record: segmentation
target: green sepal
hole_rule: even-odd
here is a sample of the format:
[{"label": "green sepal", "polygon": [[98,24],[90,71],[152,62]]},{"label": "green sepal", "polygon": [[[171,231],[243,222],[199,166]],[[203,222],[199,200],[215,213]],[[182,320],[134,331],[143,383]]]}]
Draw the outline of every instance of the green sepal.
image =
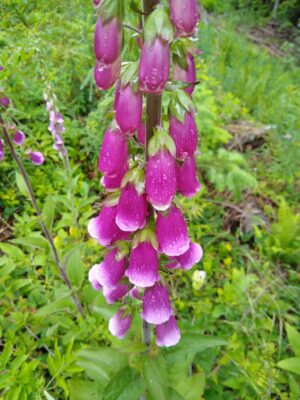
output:
[{"label": "green sepal", "polygon": [[100,5],[97,9],[97,15],[102,18],[102,22],[106,22],[110,20],[115,17],[117,17],[119,21],[122,21],[124,16],[124,1],[122,0],[102,0]]},{"label": "green sepal", "polygon": [[137,62],[130,62],[125,65],[123,70],[121,74],[121,86],[123,87],[130,83],[132,84],[132,87],[134,87],[136,82],[138,81],[138,71],[139,63]]},{"label": "green sepal", "polygon": [[120,191],[118,190],[117,190],[110,195],[103,201],[103,205],[110,207],[112,207],[118,204],[120,195]]},{"label": "green sepal", "polygon": [[150,14],[146,21],[144,31],[144,38],[146,43],[152,43],[154,39],[158,36],[167,41],[168,42],[172,42],[174,38],[174,33],[172,24],[168,15],[162,7],[158,7],[157,9]]},{"label": "green sepal", "polygon": [[136,233],[133,240],[133,244],[132,247],[133,249],[138,246],[138,244],[145,242],[150,242],[154,249],[157,250],[158,250],[158,242],[154,230],[149,227],[146,227],[146,228]]},{"label": "green sepal", "polygon": [[143,167],[142,169],[140,165],[135,168],[133,168],[126,173],[121,183],[121,188],[124,188],[128,183],[132,183],[134,184],[136,189],[140,196],[143,192],[144,194],[145,186],[145,173]]},{"label": "green sepal", "polygon": [[183,122],[185,118],[185,113],[194,111],[194,105],[192,100],[188,94],[184,91],[176,88],[177,87],[173,87],[172,90],[171,97],[169,105],[169,111],[178,121]]},{"label": "green sepal", "polygon": [[175,158],[176,152],[176,147],[174,142],[172,138],[167,132],[167,131],[161,129],[161,128],[157,128],[154,130],[154,134],[149,143],[148,150],[149,156],[154,156],[158,151],[162,149],[167,149]]},{"label": "green sepal", "polygon": [[128,242],[124,241],[118,241],[114,243],[116,244],[115,245],[118,249],[118,251],[115,258],[117,260],[115,261],[120,261],[129,254],[130,250]]},{"label": "green sepal", "polygon": [[191,40],[184,38],[178,38],[171,44],[170,48],[173,58],[173,62],[179,65],[182,69],[187,70],[188,66],[187,59],[187,55],[188,53],[192,53],[192,54],[196,52],[196,50],[195,46]]}]

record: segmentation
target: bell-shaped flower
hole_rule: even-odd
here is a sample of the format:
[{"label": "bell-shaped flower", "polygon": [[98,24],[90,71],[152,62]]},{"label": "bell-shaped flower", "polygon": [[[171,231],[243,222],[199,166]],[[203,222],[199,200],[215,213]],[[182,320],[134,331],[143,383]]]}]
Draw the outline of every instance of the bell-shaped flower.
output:
[{"label": "bell-shaped flower", "polygon": [[112,176],[109,174],[104,174],[100,181],[101,185],[107,190],[105,191],[113,191],[121,187],[121,184],[124,177],[128,170],[128,165],[126,162],[122,169],[118,174]]},{"label": "bell-shaped flower", "polygon": [[177,178],[177,187],[178,191],[188,198],[192,197],[200,190],[201,186],[198,180],[197,175],[197,171],[196,162],[194,157],[187,157],[180,166],[180,164],[176,164]]},{"label": "bell-shaped flower", "polygon": [[146,141],[146,127],[144,123],[142,122],[140,122],[137,133],[137,139],[140,144],[145,145]]},{"label": "bell-shaped flower", "polygon": [[36,165],[39,166],[43,164],[45,159],[42,153],[38,151],[30,151],[28,152],[31,162]]},{"label": "bell-shaped flower", "polygon": [[122,231],[133,232],[144,227],[146,223],[147,211],[147,206],[148,206],[145,194],[139,194],[134,184],[129,182],[122,190],[117,207],[116,224]]},{"label": "bell-shaped flower", "polygon": [[142,113],[142,94],[137,91],[135,92],[130,84],[128,84],[124,87],[121,87],[118,92],[116,92],[117,97],[115,101],[116,120],[120,128],[123,133],[134,133],[138,128],[140,124]]},{"label": "bell-shaped flower", "polygon": [[180,341],[181,336],[180,331],[177,324],[176,318],[172,315],[169,320],[163,324],[157,325],[155,330],[156,332],[156,342],[157,346],[163,347],[167,347],[174,346]]},{"label": "bell-shaped flower", "polygon": [[178,63],[174,62],[173,75],[173,80],[176,81],[185,82],[183,83],[191,84],[184,90],[191,96],[194,90],[196,79],[196,71],[194,57],[191,53],[188,53],[186,58],[187,64],[187,68],[183,69]]},{"label": "bell-shaped flower", "polygon": [[10,103],[10,99],[6,97],[0,97],[0,105],[6,108],[9,107]]},{"label": "bell-shaped flower", "polygon": [[179,256],[174,257],[174,262],[166,265],[167,268],[179,268],[185,270],[189,270],[196,264],[201,261],[201,260],[203,256],[203,251],[200,245],[195,243],[191,242],[189,247],[187,251],[181,255]]},{"label": "bell-shaped flower", "polygon": [[187,225],[181,212],[178,208],[173,205],[165,216],[161,213],[158,213],[156,223],[156,234],[159,246],[159,250],[169,256],[178,256],[186,252],[189,247],[190,241],[187,229]]},{"label": "bell-shaped flower", "polygon": [[14,134],[13,139],[14,143],[18,146],[21,146],[25,140],[26,137],[25,136],[24,132],[23,132],[19,130],[20,131],[18,131]]},{"label": "bell-shaped flower", "polygon": [[187,37],[192,36],[195,30],[198,21],[200,17],[199,12],[198,3],[197,5],[197,0],[170,0],[170,14],[171,20],[176,30],[177,35],[183,37]]},{"label": "bell-shaped flower", "polygon": [[181,122],[171,115],[170,120],[169,131],[175,143],[176,149],[176,158],[182,159],[188,156],[193,156],[197,148],[198,140],[198,133],[193,113],[191,112],[185,112],[184,122]]},{"label": "bell-shaped flower", "polygon": [[2,139],[0,139],[0,161],[3,161],[4,157],[4,143]]},{"label": "bell-shaped flower", "polygon": [[143,301],[143,306],[142,317],[147,323],[158,325],[163,323],[169,320],[170,316],[172,315],[172,311],[168,294],[167,289],[162,285],[157,283],[152,287],[146,289],[144,294]]},{"label": "bell-shaped flower", "polygon": [[152,43],[145,42],[142,49],[139,67],[140,88],[142,92],[158,94],[162,92],[167,82],[169,76],[170,64],[170,48],[168,43],[159,37],[156,37]]},{"label": "bell-shaped flower", "polygon": [[116,286],[120,279],[122,279],[124,275],[126,267],[126,258],[124,257],[119,261],[117,257],[118,253],[118,249],[113,249],[106,255],[102,263],[98,265],[98,269],[96,269],[96,277],[98,281],[102,286],[107,287],[112,287]]},{"label": "bell-shaped flower", "polygon": [[130,328],[132,320],[132,316],[121,309],[110,319],[109,324],[109,330],[112,335],[119,338],[119,339],[123,339]]},{"label": "bell-shaped flower", "polygon": [[129,279],[129,281],[138,287],[150,287],[154,285],[160,278],[158,271],[159,264],[158,263],[158,257],[157,252],[149,241],[145,241],[138,244],[131,252],[129,260],[129,265],[125,273],[125,274]]},{"label": "bell-shaped flower", "polygon": [[102,287],[102,285],[98,282],[96,272],[99,266],[98,264],[97,264],[90,268],[88,276],[89,281],[94,289],[96,290],[100,290]]},{"label": "bell-shaped flower", "polygon": [[97,62],[96,63],[94,69],[94,77],[97,87],[101,90],[107,90],[113,86],[119,77],[120,76],[121,64],[121,60],[122,59],[118,58],[117,59],[114,63],[110,64],[104,64]]},{"label": "bell-shaped flower", "polygon": [[93,238],[97,239],[102,246],[109,246],[113,243],[118,240],[123,240],[127,239],[128,235],[127,233],[120,230],[115,221],[117,213],[117,206],[107,207],[109,206],[104,206],[101,211],[97,218],[93,218],[89,221],[88,228],[89,235]]},{"label": "bell-shaped flower", "polygon": [[119,57],[121,49],[122,41],[122,34],[120,21],[115,17],[109,20],[104,22],[100,16],[97,21],[96,26],[94,38],[94,50],[97,61],[103,64],[109,65],[115,62]]},{"label": "bell-shaped flower", "polygon": [[105,173],[110,175],[110,177],[118,176],[124,168],[127,163],[128,153],[128,148],[126,139],[124,135],[117,129],[109,128],[105,133],[99,157],[98,168],[99,172]]},{"label": "bell-shaped flower", "polygon": [[160,149],[157,153],[149,158],[146,168],[146,190],[148,199],[154,208],[158,210],[165,210],[169,208],[176,192],[176,164],[174,159],[168,150]]},{"label": "bell-shaped flower", "polygon": [[103,294],[105,299],[108,304],[113,304],[118,300],[119,300],[127,294],[129,290],[128,285],[119,283],[117,285],[112,287],[108,287],[104,286],[103,289]]}]

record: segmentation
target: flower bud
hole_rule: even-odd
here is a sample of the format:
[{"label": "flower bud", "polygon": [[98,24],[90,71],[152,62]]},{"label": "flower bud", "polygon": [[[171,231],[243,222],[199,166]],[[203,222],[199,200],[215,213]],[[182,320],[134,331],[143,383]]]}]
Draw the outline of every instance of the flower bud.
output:
[{"label": "flower bud", "polygon": [[198,138],[198,133],[194,117],[192,112],[185,112],[185,118],[183,122],[178,121],[173,115],[170,118],[170,122],[169,131],[175,143],[176,147],[176,158],[182,159],[188,156],[193,156],[197,148]]},{"label": "flower bud", "polygon": [[170,51],[169,44],[161,39],[162,38],[157,37],[152,43],[145,42],[142,49],[139,68],[140,89],[147,93],[151,93],[158,94],[162,92],[167,82],[169,76],[170,62]]},{"label": "flower bud", "polygon": [[101,211],[98,217],[93,218],[89,221],[88,228],[89,235],[93,238],[97,239],[102,246],[109,246],[118,240],[123,240],[127,239],[128,235],[127,233],[120,230],[115,221],[117,213],[117,206],[110,207],[104,206]]},{"label": "flower bud", "polygon": [[21,146],[25,140],[25,134],[21,131],[17,131],[13,137],[13,139],[14,143],[18,146]]},{"label": "flower bud", "polygon": [[109,330],[112,335],[119,338],[119,339],[123,339],[130,328],[131,322],[132,320],[132,316],[128,314],[126,315],[124,310],[120,310],[110,319],[109,324]]},{"label": "flower bud", "polygon": [[161,149],[153,156],[149,158],[146,168],[146,190],[150,203],[158,210],[165,210],[169,208],[176,192],[176,166],[175,161],[171,154],[166,150]]},{"label": "flower bud", "polygon": [[174,346],[180,341],[181,336],[180,331],[177,324],[176,318],[172,315],[169,320],[163,324],[157,325],[155,330],[156,332],[156,342],[157,346],[163,347],[167,347]]},{"label": "flower bud", "polygon": [[167,289],[162,285],[157,283],[152,287],[146,289],[144,294],[143,301],[143,306],[142,317],[147,323],[158,325],[168,321],[172,314],[172,311],[168,294]]},{"label": "flower bud", "polygon": [[123,278],[126,268],[126,259],[125,257],[118,261],[116,257],[117,257],[118,249],[113,249],[106,255],[102,263],[98,265],[98,267],[96,270],[96,277],[98,281],[102,286],[107,287],[113,287],[118,284],[119,280]]},{"label": "flower bud", "polygon": [[158,272],[158,258],[157,251],[153,247],[150,242],[146,241],[138,244],[131,252],[129,260],[129,266],[125,273],[131,283],[139,287],[150,287],[154,285],[156,281],[160,279]]},{"label": "flower bud", "polygon": [[176,30],[177,35],[183,37],[187,37],[192,36],[195,30],[197,22],[198,22],[200,17],[197,2],[197,0],[170,0],[170,14],[171,20]]},{"label": "flower bud", "polygon": [[96,58],[99,63],[106,64],[111,64],[115,62],[119,57],[121,49],[122,40],[122,36],[121,27],[119,20],[115,17],[109,20],[110,21],[103,22],[101,17],[99,17],[96,26],[94,38],[94,50]]},{"label": "flower bud", "polygon": [[200,190],[201,186],[197,178],[196,162],[194,157],[189,157],[184,160],[182,165],[177,164],[176,168],[177,176],[177,188],[180,193],[189,198],[192,197]]},{"label": "flower bud", "polygon": [[1,105],[6,108],[10,105],[10,99],[6,97],[1,97],[0,100],[0,105]]},{"label": "flower bud", "polygon": [[110,177],[114,177],[120,174],[124,167],[127,163],[128,153],[128,148],[126,139],[124,135],[117,129],[108,128],[104,136],[102,147],[100,153],[98,167],[99,172],[105,173],[110,175]]},{"label": "flower bud", "polygon": [[117,59],[114,63],[110,64],[104,64],[97,62],[96,62],[94,70],[94,77],[97,87],[101,90],[107,90],[112,87],[119,77],[121,68],[121,60],[122,59],[118,58]]},{"label": "flower bud", "polygon": [[44,162],[44,157],[42,153],[37,151],[33,152],[31,151],[27,154],[29,154],[30,159],[32,163],[38,166],[42,165]]},{"label": "flower bud", "polygon": [[122,189],[119,201],[117,207],[116,224],[122,231],[131,232],[141,229],[146,225],[147,209],[147,202],[145,194],[139,194],[136,189],[134,184],[129,183]]},{"label": "flower bud", "polygon": [[189,270],[196,264],[201,261],[201,260],[203,256],[203,252],[201,246],[198,244],[191,242],[187,251],[181,255],[179,256],[174,257],[174,262],[168,265],[165,266],[168,268],[179,268],[185,270]]},{"label": "flower bud", "polygon": [[134,133],[138,128],[140,124],[142,113],[142,96],[140,92],[134,92],[130,84],[128,84],[122,88],[118,92],[117,99],[115,103],[116,105],[115,112],[116,110],[116,120],[120,128],[123,133]]},{"label": "flower bud", "polygon": [[194,57],[193,55],[189,53],[186,58],[187,64],[187,69],[184,69],[180,67],[180,65],[175,62],[174,64],[173,73],[173,80],[176,81],[180,81],[186,83],[190,83],[193,85],[189,85],[185,90],[185,92],[189,94],[191,96],[194,90],[196,79],[196,71]]},{"label": "flower bud", "polygon": [[108,304],[113,304],[118,300],[125,296],[128,293],[129,289],[127,285],[123,284],[117,284],[116,286],[110,287],[103,287],[103,294],[105,299]]},{"label": "flower bud", "polygon": [[4,143],[2,139],[0,139],[0,161],[3,161],[4,157]]},{"label": "flower bud", "polygon": [[98,265],[95,265],[90,269],[88,277],[89,281],[94,289],[96,290],[100,290],[102,287],[102,285],[98,282],[96,274],[96,270],[98,269]]},{"label": "flower bud", "polygon": [[159,245],[159,250],[169,256],[178,256],[186,252],[189,247],[190,241],[185,220],[179,209],[173,205],[165,217],[162,213],[158,213],[156,223],[156,232],[157,238]]},{"label": "flower bud", "polygon": [[93,5],[95,8],[99,6],[101,2],[101,0],[93,0]]}]

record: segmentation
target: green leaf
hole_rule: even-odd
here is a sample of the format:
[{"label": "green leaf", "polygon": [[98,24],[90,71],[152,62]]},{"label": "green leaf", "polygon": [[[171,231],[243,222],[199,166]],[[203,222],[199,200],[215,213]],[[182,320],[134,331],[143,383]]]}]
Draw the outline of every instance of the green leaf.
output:
[{"label": "green leaf", "polygon": [[45,389],[44,394],[47,400],[54,400],[56,399],[52,396],[51,396]]},{"label": "green leaf", "polygon": [[79,250],[75,250],[68,259],[66,267],[67,276],[72,284],[73,285],[79,288],[82,284],[85,278],[85,269],[84,265],[81,260],[81,255]]},{"label": "green leaf", "polygon": [[45,201],[44,208],[43,206],[42,214],[46,227],[51,231],[52,226],[55,215],[55,203],[53,199],[52,195],[48,195]]},{"label": "green leaf", "polygon": [[161,6],[159,7],[151,13],[148,17],[145,24],[144,33],[145,41],[150,43],[154,40],[157,35],[169,42],[172,42],[174,38],[174,33],[172,24],[168,15]]},{"label": "green leaf", "polygon": [[292,349],[296,356],[300,356],[300,333],[297,331],[298,330],[287,323],[286,322],[285,326],[288,338],[289,343]]},{"label": "green leaf", "polygon": [[122,86],[126,86],[129,83],[134,80],[137,80],[138,76],[138,72],[139,64],[138,62],[130,62],[125,68],[121,75],[121,80]]},{"label": "green leaf", "polygon": [[204,391],[205,385],[205,373],[201,372],[186,378],[182,379],[175,387],[185,400],[199,400],[199,399],[202,395]]},{"label": "green leaf", "polygon": [[17,247],[7,243],[0,243],[0,249],[1,251],[9,256],[14,259],[20,260],[25,256],[21,249],[20,249]]},{"label": "green leaf", "polygon": [[19,190],[23,196],[28,197],[29,197],[29,192],[28,192],[26,184],[22,175],[17,171],[15,172],[16,178],[16,183]]},{"label": "green leaf", "polygon": [[39,236],[32,236],[30,237],[13,239],[11,242],[14,243],[22,245],[26,247],[36,248],[42,250],[47,250],[49,247],[48,241],[44,238]]},{"label": "green leaf", "polygon": [[70,392],[70,399],[73,400],[101,400],[102,398],[99,388],[99,384],[96,382],[81,380],[77,378],[74,378],[70,380],[69,379],[68,384]]},{"label": "green leaf", "polygon": [[162,366],[159,362],[161,358],[156,359],[149,357],[145,357],[143,365],[143,373],[147,388],[152,399],[159,400],[168,400],[166,390],[166,379]]},{"label": "green leaf", "polygon": [[10,358],[13,351],[13,347],[12,343],[8,342],[7,342],[4,347],[4,348],[1,353],[0,358],[0,364],[1,370],[4,370]]},{"label": "green leaf", "polygon": [[139,375],[137,371],[127,366],[115,374],[109,382],[106,387],[103,394],[103,398],[106,400],[138,400],[145,390],[145,385],[143,381]]},{"label": "green leaf", "polygon": [[148,146],[148,153],[150,157],[154,156],[159,150],[161,146],[159,136],[158,134],[154,134],[152,138],[150,140]]},{"label": "green leaf", "polygon": [[300,357],[295,357],[291,358],[285,359],[277,363],[277,366],[282,369],[296,374],[299,375],[300,375]]}]

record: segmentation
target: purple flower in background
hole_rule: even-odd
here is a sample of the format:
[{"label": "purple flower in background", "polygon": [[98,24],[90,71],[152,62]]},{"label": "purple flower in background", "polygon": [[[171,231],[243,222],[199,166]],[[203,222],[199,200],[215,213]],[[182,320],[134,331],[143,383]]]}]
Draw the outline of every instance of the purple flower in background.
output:
[{"label": "purple flower in background", "polygon": [[3,161],[4,157],[4,143],[2,139],[0,139],[0,161]]},{"label": "purple flower in background", "polygon": [[99,172],[108,174],[112,177],[116,176],[124,169],[124,165],[127,164],[128,152],[127,142],[125,136],[117,129],[109,128],[105,133],[99,158],[98,168]]},{"label": "purple flower in background", "polygon": [[192,36],[195,30],[197,24],[200,18],[198,5],[196,0],[170,0],[170,14],[171,20],[176,30],[177,35],[183,37],[187,37]]},{"label": "purple flower in background", "polygon": [[128,285],[124,284],[116,284],[116,286],[110,287],[103,286],[103,294],[105,299],[108,304],[113,304],[118,300],[119,300],[127,294],[129,290]]},{"label": "purple flower in background", "polygon": [[131,85],[127,84],[125,87],[121,87],[116,93],[115,107],[116,115],[116,120],[120,128],[123,133],[134,133],[138,128],[140,124],[142,113],[142,96],[140,92],[134,92]]},{"label": "purple flower in background", "polygon": [[97,239],[102,246],[109,246],[113,243],[118,240],[123,240],[129,237],[127,233],[120,230],[115,221],[117,213],[117,206],[107,207],[109,206],[104,206],[101,211],[98,217],[92,218],[89,222],[88,227],[88,231],[91,237]]},{"label": "purple flower in background", "polygon": [[43,164],[45,159],[42,153],[38,151],[30,151],[28,152],[31,162],[36,165],[39,166]]},{"label": "purple flower in background", "polygon": [[173,80],[178,81],[180,81],[186,83],[190,83],[193,85],[190,85],[184,90],[191,96],[194,90],[196,79],[196,69],[195,65],[194,56],[190,53],[188,53],[186,58],[187,64],[187,69],[184,69],[180,67],[180,65],[175,62],[174,61],[173,76]]},{"label": "purple flower in background", "polygon": [[93,3],[94,7],[98,7],[100,5],[101,1],[102,0],[93,0]]},{"label": "purple flower in background", "polygon": [[201,186],[199,182],[197,177],[197,173],[196,162],[194,157],[188,157],[183,161],[182,165],[177,164],[176,168],[177,174],[177,187],[178,191],[188,198],[192,197],[200,190]]},{"label": "purple flower in background", "polygon": [[162,39],[158,37],[151,43],[144,42],[141,54],[139,69],[140,88],[142,92],[158,94],[163,91],[166,84],[169,76],[170,64],[170,49],[169,44]]},{"label": "purple flower in background", "polygon": [[166,347],[175,346],[179,341],[181,337],[180,331],[177,324],[176,318],[172,315],[169,320],[166,322],[162,324],[158,325],[156,325],[156,344],[161,347]]},{"label": "purple flower in background", "polygon": [[96,277],[98,281],[102,286],[107,287],[113,287],[117,285],[119,281],[124,275],[126,267],[126,259],[125,257],[118,261],[117,257],[118,249],[113,249],[106,255],[102,263],[98,267],[96,271]]},{"label": "purple flower in background", "polygon": [[150,157],[147,163],[146,170],[146,190],[148,198],[153,207],[159,210],[165,210],[169,208],[176,192],[176,164],[174,159],[170,153],[166,150],[159,150],[155,155]]},{"label": "purple flower in background", "polygon": [[136,189],[134,183],[128,183],[122,190],[117,208],[116,223],[117,225],[122,231],[133,232],[144,227],[146,223],[147,209],[147,203],[145,194],[139,194]]},{"label": "purple flower in background", "polygon": [[26,138],[24,133],[23,132],[19,130],[20,131],[18,131],[14,134],[13,139],[14,143],[18,146],[21,146],[25,140],[25,138]]},{"label": "purple flower in background", "polygon": [[130,328],[132,320],[132,316],[121,309],[110,319],[109,324],[109,330],[112,335],[119,338],[119,339],[123,339]]},{"label": "purple flower in background", "polygon": [[147,323],[158,325],[163,323],[169,320],[170,316],[172,315],[172,311],[168,294],[167,289],[157,282],[153,287],[146,289],[144,294],[143,301],[143,306],[142,317]]},{"label": "purple flower in background", "polygon": [[122,40],[121,24],[117,18],[113,18],[108,21],[103,21],[100,16],[97,21],[96,26],[94,38],[94,50],[97,61],[103,64],[111,64],[115,62],[120,55]]},{"label": "purple flower in background", "polygon": [[10,99],[6,97],[1,97],[0,100],[0,105],[1,105],[6,108],[10,105]]},{"label": "purple flower in background", "polygon": [[193,113],[191,112],[186,112],[185,117],[183,122],[178,121],[172,114],[170,120],[169,131],[175,143],[176,149],[176,158],[182,159],[188,156],[193,156],[197,149],[198,139],[198,133]]},{"label": "purple flower in background", "polygon": [[156,281],[160,279],[158,271],[158,258],[157,251],[153,247],[151,243],[147,241],[139,243],[136,247],[132,249],[129,260],[129,265],[125,273],[131,283],[139,287],[150,287],[154,285]]},{"label": "purple flower in background", "polygon": [[156,233],[160,251],[164,253],[169,256],[178,256],[186,252],[189,247],[190,241],[187,229],[186,223],[182,214],[178,208],[173,205],[165,217],[162,213],[158,213],[156,223]]},{"label": "purple flower in background", "polygon": [[104,64],[97,62],[96,63],[94,69],[94,77],[97,87],[101,90],[107,90],[112,87],[119,77],[121,68],[121,60],[122,59],[118,58],[117,59],[114,63],[110,64]]},{"label": "purple flower in background", "polygon": [[102,285],[98,282],[96,274],[96,272],[99,266],[98,265],[94,265],[89,271],[88,279],[92,286],[95,290],[100,290],[102,287]]}]

